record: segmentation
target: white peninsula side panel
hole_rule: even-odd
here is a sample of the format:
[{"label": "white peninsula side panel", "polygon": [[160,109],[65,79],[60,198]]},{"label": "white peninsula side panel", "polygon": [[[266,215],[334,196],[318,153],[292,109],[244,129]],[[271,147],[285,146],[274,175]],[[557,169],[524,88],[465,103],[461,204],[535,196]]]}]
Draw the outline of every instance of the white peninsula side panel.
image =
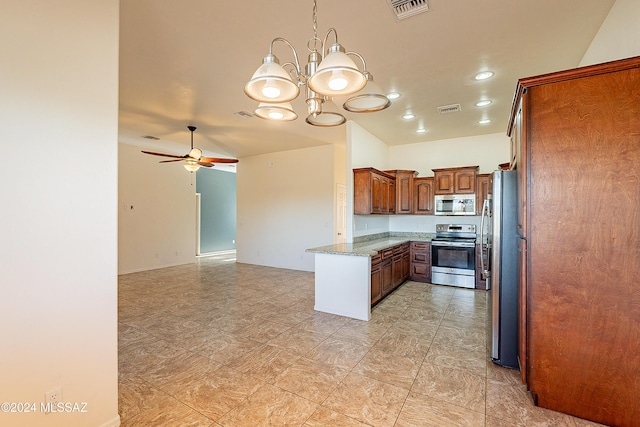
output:
[{"label": "white peninsula side panel", "polygon": [[366,321],[370,320],[371,306],[371,258],[367,256],[354,256],[320,253],[315,253],[315,303],[314,310],[339,315]]}]

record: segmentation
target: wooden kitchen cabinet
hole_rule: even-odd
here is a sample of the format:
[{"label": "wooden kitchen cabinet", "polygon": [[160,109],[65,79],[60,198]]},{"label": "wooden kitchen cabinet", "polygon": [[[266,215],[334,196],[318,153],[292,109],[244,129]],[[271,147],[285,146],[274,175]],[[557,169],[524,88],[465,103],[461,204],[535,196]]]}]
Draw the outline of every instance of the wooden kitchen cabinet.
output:
[{"label": "wooden kitchen cabinet", "polygon": [[488,197],[492,190],[492,174],[480,174],[476,176],[476,214],[481,216],[484,202]]},{"label": "wooden kitchen cabinet", "polygon": [[379,254],[371,257],[371,306],[375,305],[381,300],[382,296],[382,280],[381,259],[381,255]]},{"label": "wooden kitchen cabinet", "polygon": [[418,175],[416,171],[408,170],[387,170],[384,172],[395,177],[395,182],[395,214],[413,214],[413,207],[414,176]]},{"label": "wooden kitchen cabinet", "polygon": [[637,212],[640,206],[640,56],[617,61],[518,80],[508,129],[512,144],[512,166],[517,170],[519,230],[524,238],[519,245],[519,359],[523,377],[536,405],[607,425],[618,426],[637,426],[640,419],[639,391],[640,353],[640,294],[638,286],[640,275],[640,223]]},{"label": "wooden kitchen cabinet", "polygon": [[409,273],[410,280],[420,282],[429,283],[431,280],[431,242],[411,242],[410,247],[410,275]]},{"label": "wooden kitchen cabinet", "polygon": [[433,215],[434,211],[434,177],[424,177],[422,178],[414,178],[413,183],[413,193],[412,214]]},{"label": "wooden kitchen cabinet", "polygon": [[476,192],[476,175],[479,168],[478,166],[467,166],[464,167],[433,169],[434,175],[434,194],[438,195],[455,194],[471,194]]},{"label": "wooden kitchen cabinet", "polygon": [[373,168],[361,168],[353,170],[354,174],[354,214],[360,214],[364,215],[373,214],[389,214],[395,212],[396,195],[395,178],[391,175]]}]

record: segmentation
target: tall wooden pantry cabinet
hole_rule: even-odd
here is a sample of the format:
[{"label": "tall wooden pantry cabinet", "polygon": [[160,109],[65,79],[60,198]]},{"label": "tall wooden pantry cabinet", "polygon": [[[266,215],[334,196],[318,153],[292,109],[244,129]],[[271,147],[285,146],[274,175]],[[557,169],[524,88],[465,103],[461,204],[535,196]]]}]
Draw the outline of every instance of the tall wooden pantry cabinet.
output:
[{"label": "tall wooden pantry cabinet", "polygon": [[517,170],[519,193],[518,197],[519,229],[522,236],[520,248],[519,353],[522,375],[537,405],[612,426],[640,426],[640,56],[623,60],[519,80],[509,126],[512,145],[512,167]]}]

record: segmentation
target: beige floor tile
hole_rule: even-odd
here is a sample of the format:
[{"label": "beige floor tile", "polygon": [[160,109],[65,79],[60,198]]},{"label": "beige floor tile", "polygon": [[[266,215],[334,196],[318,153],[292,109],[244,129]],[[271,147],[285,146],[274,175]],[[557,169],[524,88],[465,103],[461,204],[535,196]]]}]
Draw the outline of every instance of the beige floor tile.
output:
[{"label": "beige floor tile", "polygon": [[462,407],[421,395],[412,393],[407,399],[405,404],[394,427],[484,427],[485,421],[484,414],[471,411]]},{"label": "beige floor tile", "polygon": [[304,427],[358,427],[369,427],[372,425],[363,423],[357,420],[324,407],[319,407],[303,426]]},{"label": "beige floor tile", "polygon": [[275,378],[274,385],[317,403],[322,403],[344,378],[349,372],[349,370],[305,358],[300,358]]},{"label": "beige floor tile", "polygon": [[413,282],[407,282],[374,308],[370,322],[366,322],[314,311],[314,273],[236,263],[232,256],[214,256],[191,264],[119,276],[119,411],[123,426],[236,426],[273,425],[362,427],[369,426],[469,426],[484,425],[488,427],[527,426],[593,427],[597,424],[534,406],[518,372],[494,365],[486,356],[486,292]]},{"label": "beige floor tile", "polygon": [[253,427],[270,426],[301,426],[317,409],[318,405],[303,398],[274,386],[267,384],[261,388],[224,416],[217,421],[222,427],[244,427],[249,426]]},{"label": "beige floor tile", "polygon": [[358,364],[370,349],[370,348],[359,344],[341,339],[337,339],[332,336],[310,351],[305,354],[306,358],[329,365],[345,369],[351,369]]},{"label": "beige floor tile", "polygon": [[383,349],[379,349],[375,346],[355,367],[352,372],[409,390],[415,379],[422,363],[423,357],[419,356],[407,357],[398,355]]},{"label": "beige floor tile", "polygon": [[467,370],[479,376],[486,376],[487,364],[486,352],[479,349],[472,351],[463,348],[461,349],[454,346],[438,345],[432,344],[423,362],[451,368]]},{"label": "beige floor tile", "polygon": [[450,403],[480,413],[484,414],[485,410],[486,380],[484,376],[476,375],[466,370],[454,369],[447,367],[426,363],[424,363],[421,367],[419,372],[411,389],[412,394],[422,394],[441,401]]},{"label": "beige floor tile", "polygon": [[260,379],[271,384],[278,375],[301,357],[299,353],[280,347],[268,344],[264,344],[252,350],[227,365],[240,372]]},{"label": "beige floor tile", "polygon": [[269,341],[269,344],[292,350],[302,354],[304,354],[321,344],[329,335],[320,333],[312,332],[297,328],[290,328]]},{"label": "beige floor tile", "polygon": [[223,366],[217,369],[204,371],[200,370],[191,372],[188,377],[182,377],[176,385],[176,389],[171,392],[173,396],[212,420],[216,420],[237,406],[246,398],[263,386],[265,382]]},{"label": "beige floor tile", "polygon": [[356,374],[349,374],[332,394],[328,397],[323,406],[352,418],[371,425],[380,427],[393,426],[405,400],[408,394],[408,390]]}]

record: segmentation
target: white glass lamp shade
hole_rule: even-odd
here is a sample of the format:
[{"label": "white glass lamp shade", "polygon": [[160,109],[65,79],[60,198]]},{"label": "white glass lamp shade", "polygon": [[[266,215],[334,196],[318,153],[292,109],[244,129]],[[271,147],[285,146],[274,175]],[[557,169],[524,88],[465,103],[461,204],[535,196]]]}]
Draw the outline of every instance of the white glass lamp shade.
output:
[{"label": "white glass lamp shade", "polygon": [[308,79],[307,84],[311,90],[322,95],[329,96],[344,96],[358,91],[364,87],[366,83],[365,77],[352,60],[344,53],[344,49],[338,44],[331,45],[330,51],[319,65],[315,73]]},{"label": "white glass lamp shade", "polygon": [[183,165],[186,170],[190,172],[196,172],[201,167],[194,161],[188,161]]},{"label": "white glass lamp shade", "polygon": [[323,127],[330,127],[342,125],[346,122],[346,118],[341,114],[337,111],[337,107],[333,101],[325,100],[322,105],[322,108],[320,112],[316,114],[311,114],[307,117],[305,121],[309,124],[316,126]]},{"label": "white glass lamp shade", "polygon": [[253,75],[251,79],[245,86],[244,91],[247,96],[257,101],[262,102],[278,103],[291,101],[297,97],[299,93],[299,87],[291,78],[284,68],[280,66],[276,57],[270,54],[265,57],[262,64]]},{"label": "white glass lamp shade", "polygon": [[372,75],[365,71],[366,80],[366,84],[364,88],[350,96],[343,104],[344,109],[351,112],[373,112],[380,111],[387,108],[391,105],[390,101],[380,88],[374,81]]},{"label": "white glass lamp shade", "polygon": [[269,120],[282,121],[291,121],[296,119],[297,115],[289,102],[281,103],[278,104],[274,103],[263,102],[258,105],[255,111],[256,116],[265,119]]},{"label": "white glass lamp shade", "polygon": [[189,153],[188,156],[192,158],[192,159],[199,160],[202,156],[202,152],[200,149],[196,148],[192,148]]}]

